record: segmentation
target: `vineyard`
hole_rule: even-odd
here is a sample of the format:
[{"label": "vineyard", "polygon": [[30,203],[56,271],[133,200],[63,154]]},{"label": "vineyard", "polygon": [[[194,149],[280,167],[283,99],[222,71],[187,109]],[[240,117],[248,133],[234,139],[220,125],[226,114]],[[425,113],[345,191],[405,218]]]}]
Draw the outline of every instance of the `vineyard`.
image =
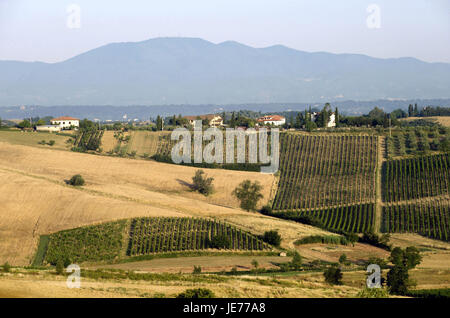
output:
[{"label": "vineyard", "polygon": [[204,249],[213,248],[213,239],[218,236],[226,237],[226,248],[236,250],[262,250],[270,247],[261,240],[251,234],[221,222],[204,219],[182,218],[139,218],[132,221],[130,229],[130,237],[127,255],[130,256],[143,255],[153,253]]},{"label": "vineyard", "polygon": [[450,200],[446,199],[427,201],[414,204],[394,204],[383,207],[382,230],[385,232],[395,232],[400,233],[411,232],[420,234],[427,237],[446,241],[450,241]]},{"label": "vineyard", "polygon": [[383,201],[388,202],[416,199],[431,196],[445,195],[449,194],[450,178],[450,153],[445,154],[424,156],[400,160],[390,160],[385,162],[383,166]]},{"label": "vineyard", "polygon": [[122,239],[126,221],[119,221],[104,224],[84,227],[54,233],[49,236],[49,241],[45,259],[47,263],[54,264],[59,260],[75,262],[111,260],[120,254],[122,247]]},{"label": "vineyard", "polygon": [[[223,159],[224,163],[220,164],[216,163],[208,163],[204,162],[200,163],[194,163],[194,136],[192,136],[191,143],[191,159],[192,163],[187,165],[206,168],[218,168],[234,170],[251,171],[260,171],[261,167],[261,163],[251,163],[249,159],[249,136],[245,136],[245,157],[243,157],[243,163],[238,163],[237,141],[235,139],[234,148],[234,163],[226,163],[226,155],[227,151],[226,146],[226,137],[224,132],[223,147]],[[171,153],[173,146],[178,142],[175,140],[171,140],[171,135],[167,134],[165,135],[160,135],[157,149],[152,158],[157,161],[169,163],[172,163]],[[212,141],[202,140],[202,149]],[[270,151],[270,138],[269,136],[267,141],[268,149]]]},{"label": "vineyard", "polygon": [[84,129],[86,130],[80,130],[77,135],[74,142],[74,150],[79,150],[84,151],[91,150],[95,151],[96,150],[100,147],[102,138],[104,133],[104,130],[89,129]]},{"label": "vineyard", "polygon": [[127,256],[136,256],[156,253],[186,251],[195,251],[213,248],[218,249],[260,251],[272,248],[256,236],[252,234],[225,223],[207,219],[148,217],[106,223],[57,232],[44,237],[46,241],[41,241],[39,245],[41,252],[36,255],[35,261],[41,263],[44,258],[46,263],[55,264],[60,260],[65,262],[110,261]]},{"label": "vineyard", "polygon": [[364,203],[373,203],[375,199],[375,180],[377,157],[377,146],[378,140],[376,136],[354,136],[350,135],[338,136],[312,136],[285,134],[280,134],[281,147],[280,152],[280,177],[277,192],[273,202],[273,209],[278,211],[291,210],[308,210],[312,209]]},{"label": "vineyard", "polygon": [[362,205],[357,205],[315,210],[307,211],[296,211],[276,212],[269,215],[271,215],[279,218],[296,221],[322,227],[326,229],[338,232],[352,232],[357,233],[370,232],[373,230],[375,214],[375,204],[360,204]]}]

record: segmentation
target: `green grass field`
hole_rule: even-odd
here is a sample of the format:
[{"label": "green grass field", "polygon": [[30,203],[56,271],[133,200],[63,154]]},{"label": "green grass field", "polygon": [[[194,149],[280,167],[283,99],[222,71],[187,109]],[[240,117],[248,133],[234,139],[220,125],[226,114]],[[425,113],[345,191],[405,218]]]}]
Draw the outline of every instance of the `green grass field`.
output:
[{"label": "green grass field", "polygon": [[[39,147],[57,149],[62,149],[67,150],[71,148],[72,144],[67,142],[69,137],[46,132],[25,132],[18,130],[0,130],[0,141],[7,142],[13,144],[17,144],[21,145]],[[52,146],[46,144],[44,145],[38,143],[44,140],[47,144],[51,139],[55,141],[55,144]]]}]

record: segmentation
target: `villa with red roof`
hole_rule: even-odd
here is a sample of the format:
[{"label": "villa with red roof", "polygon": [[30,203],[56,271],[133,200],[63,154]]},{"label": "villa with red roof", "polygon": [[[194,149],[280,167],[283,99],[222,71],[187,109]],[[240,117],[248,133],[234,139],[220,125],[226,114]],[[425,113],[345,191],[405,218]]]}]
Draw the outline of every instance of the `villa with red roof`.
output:
[{"label": "villa with red roof", "polygon": [[278,115],[267,115],[257,119],[257,122],[262,125],[266,125],[269,124],[273,125],[278,126],[285,124],[285,117]]},{"label": "villa with red roof", "polygon": [[75,127],[79,127],[79,119],[67,116],[64,116],[60,117],[51,119],[51,124],[54,125],[58,126],[62,129],[69,129]]}]

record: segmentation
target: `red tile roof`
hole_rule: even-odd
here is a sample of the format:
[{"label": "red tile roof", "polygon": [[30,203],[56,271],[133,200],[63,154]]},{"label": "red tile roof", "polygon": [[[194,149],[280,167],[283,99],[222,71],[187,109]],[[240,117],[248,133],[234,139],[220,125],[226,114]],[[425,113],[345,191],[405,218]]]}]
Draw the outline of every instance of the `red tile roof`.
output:
[{"label": "red tile roof", "polygon": [[208,115],[189,116],[187,116],[183,117],[189,120],[195,120],[199,118],[203,120],[205,119],[209,119],[210,120],[214,118],[215,117],[222,117],[217,115],[212,114],[208,114]]},{"label": "red tile roof", "polygon": [[280,121],[286,118],[282,117],[284,116],[276,115],[268,115],[266,116],[261,117],[256,121],[260,122],[271,121]]},{"label": "red tile roof", "polygon": [[51,119],[51,121],[55,121],[70,120],[79,120],[79,119],[67,116],[64,116],[60,117]]}]

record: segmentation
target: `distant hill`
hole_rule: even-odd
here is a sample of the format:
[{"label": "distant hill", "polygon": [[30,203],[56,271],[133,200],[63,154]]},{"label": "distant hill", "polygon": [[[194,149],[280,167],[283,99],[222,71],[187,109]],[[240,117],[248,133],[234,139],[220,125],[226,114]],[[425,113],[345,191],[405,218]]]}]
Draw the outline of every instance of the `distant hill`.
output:
[{"label": "distant hill", "polygon": [[[266,113],[281,113],[291,111],[303,111],[310,106],[314,109],[322,109],[324,102],[317,102],[315,103],[273,103],[267,104],[259,103],[216,105],[212,104],[200,105],[187,105],[115,106],[83,105],[37,106],[33,105],[27,106],[16,106],[0,107],[0,118],[5,119],[15,119],[29,117],[61,116],[68,115],[79,118],[83,118],[105,120],[132,120],[136,119],[147,120],[151,117],[155,119],[157,115],[167,116],[178,115],[193,115],[228,112],[232,111],[245,110]],[[404,100],[398,101],[386,100],[364,101],[336,101],[331,103],[333,109],[337,106],[342,114],[353,115],[367,114],[372,108],[378,107],[388,112],[400,108],[406,111],[409,104],[417,104],[419,109],[425,106],[443,106],[450,107],[450,99],[434,99],[420,100],[417,99],[413,100]]]},{"label": "distant hill", "polygon": [[215,44],[198,38],[157,38],[141,42],[127,43],[112,43],[84,53],[62,62],[52,64],[37,62],[0,61],[0,106],[29,104],[42,105],[130,105],[286,103],[351,100],[450,98],[450,63],[426,63],[413,58],[379,59],[363,55],[351,54],[311,53],[295,50],[279,45],[263,48],[255,48],[231,41]]}]

